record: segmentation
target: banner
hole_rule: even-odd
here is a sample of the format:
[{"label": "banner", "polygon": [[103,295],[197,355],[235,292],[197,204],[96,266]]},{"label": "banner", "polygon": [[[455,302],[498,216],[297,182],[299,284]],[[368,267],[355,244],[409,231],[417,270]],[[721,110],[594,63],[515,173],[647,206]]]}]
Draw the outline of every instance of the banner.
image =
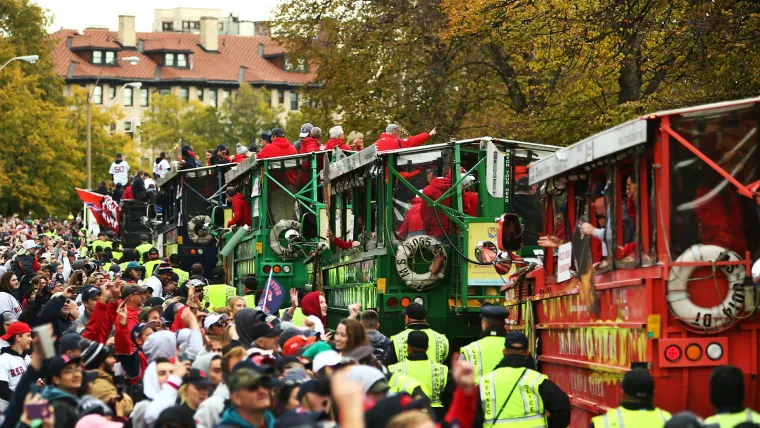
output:
[{"label": "banner", "polygon": [[109,230],[119,233],[119,221],[120,209],[118,204],[110,196],[106,196],[86,190],[77,188],[77,192],[86,207],[90,209],[98,224],[105,227]]}]

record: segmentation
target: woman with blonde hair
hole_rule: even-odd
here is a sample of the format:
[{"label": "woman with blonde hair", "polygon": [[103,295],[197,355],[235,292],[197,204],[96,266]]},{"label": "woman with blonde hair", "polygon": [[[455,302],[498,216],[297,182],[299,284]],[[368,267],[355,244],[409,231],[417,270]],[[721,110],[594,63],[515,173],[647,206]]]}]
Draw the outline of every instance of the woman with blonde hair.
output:
[{"label": "woman with blonde hair", "polygon": [[227,314],[232,317],[240,310],[246,307],[246,303],[244,297],[238,296],[233,296],[228,299],[227,303],[227,307],[231,310],[231,314]]},{"label": "woman with blonde hair", "polygon": [[364,135],[357,131],[352,131],[347,138],[346,143],[353,150],[357,151],[361,151],[364,147],[363,139]]},{"label": "woman with blonde hair", "polygon": [[207,375],[198,369],[190,369],[190,370],[178,392],[182,408],[183,407],[187,407],[189,412],[195,413],[203,401],[205,401],[208,397],[208,391],[210,386],[210,382]]}]

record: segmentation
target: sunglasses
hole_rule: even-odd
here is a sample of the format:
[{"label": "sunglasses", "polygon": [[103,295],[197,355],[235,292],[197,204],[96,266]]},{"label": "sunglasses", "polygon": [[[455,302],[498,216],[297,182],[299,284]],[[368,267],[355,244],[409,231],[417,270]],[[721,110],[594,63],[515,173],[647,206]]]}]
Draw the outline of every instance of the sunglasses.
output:
[{"label": "sunglasses", "polygon": [[220,320],[213,324],[212,326],[225,327],[228,325],[228,321]]},{"label": "sunglasses", "polygon": [[256,381],[252,384],[246,387],[246,389],[250,392],[254,392],[262,388],[266,389],[270,389],[271,385],[271,380],[267,378],[263,378]]}]

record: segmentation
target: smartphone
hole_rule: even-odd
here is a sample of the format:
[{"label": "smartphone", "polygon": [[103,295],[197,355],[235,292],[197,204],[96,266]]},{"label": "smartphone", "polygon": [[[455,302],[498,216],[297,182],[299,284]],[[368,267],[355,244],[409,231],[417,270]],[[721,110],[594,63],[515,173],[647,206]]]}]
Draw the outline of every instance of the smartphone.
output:
[{"label": "smartphone", "polygon": [[48,418],[49,414],[48,407],[47,403],[35,403],[33,404],[26,404],[25,407],[26,413],[29,420],[36,420]]}]

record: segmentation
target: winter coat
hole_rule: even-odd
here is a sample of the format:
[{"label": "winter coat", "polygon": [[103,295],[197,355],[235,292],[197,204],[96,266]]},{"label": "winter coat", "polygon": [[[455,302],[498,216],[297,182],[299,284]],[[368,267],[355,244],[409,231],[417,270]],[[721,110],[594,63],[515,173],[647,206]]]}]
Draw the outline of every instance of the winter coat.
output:
[{"label": "winter coat", "polygon": [[80,399],[62,390],[52,386],[47,386],[42,392],[42,398],[47,399],[49,405],[53,406],[55,414],[55,428],[69,428],[74,426],[78,419],[77,407],[79,403]]},{"label": "winter coat", "polygon": [[373,354],[378,361],[384,361],[386,356],[389,349],[390,341],[385,335],[376,330],[367,330],[367,337],[370,344],[374,349]]},{"label": "winter coat", "polygon": [[242,226],[246,225],[251,226],[252,219],[251,208],[250,204],[245,200],[245,196],[239,193],[232,197],[232,203],[231,201],[233,215],[227,224],[227,227],[236,226]]},{"label": "winter coat", "polygon": [[72,325],[73,319],[70,314],[67,318],[62,318],[61,311],[65,303],[66,298],[62,296],[56,296],[46,303],[37,315],[35,322],[35,326],[42,325],[48,323],[52,324],[54,335],[56,338],[56,345],[57,347],[57,342]]},{"label": "winter coat", "polygon": [[349,146],[345,144],[344,140],[335,138],[332,138],[327,141],[326,145],[325,150],[332,150],[336,147],[337,147],[344,151],[349,151],[353,150]]},{"label": "winter coat", "polygon": [[221,416],[225,408],[225,402],[230,399],[230,393],[228,388],[225,383],[220,383],[217,387],[212,396],[203,402],[196,411],[194,419],[197,427],[200,428],[213,428],[217,426],[221,420]]},{"label": "winter coat", "polygon": [[[272,142],[263,147],[256,155],[257,159],[263,159],[294,155],[298,154],[296,149],[285,137],[278,137],[273,138]],[[285,172],[285,177],[281,177],[275,176],[274,178],[278,180],[281,184],[285,184],[282,180],[285,178],[291,185],[296,186],[298,182],[298,171],[294,169],[290,169]]]},{"label": "winter coat", "polygon": [[396,149],[420,146],[430,138],[430,133],[423,133],[402,139],[383,132],[375,143],[378,151],[396,150]]},{"label": "winter coat", "polygon": [[465,213],[470,216],[477,217],[478,213],[478,195],[476,192],[466,191],[463,194],[463,209]]},{"label": "winter coat", "polygon": [[412,199],[410,208],[405,215],[403,222],[399,229],[398,234],[402,239],[406,239],[410,233],[424,231],[425,229],[421,216],[421,207],[423,200],[419,196]]},{"label": "winter coat", "polygon": [[301,143],[300,152],[301,154],[306,153],[320,151],[321,145],[319,141],[314,138],[310,137],[305,137]]},{"label": "winter coat", "polygon": [[85,325],[84,333],[81,333],[82,337],[100,343],[105,343],[108,339],[113,328],[117,316],[116,312],[118,308],[118,303],[112,302],[105,304],[98,302],[91,316]]},{"label": "winter coat", "polygon": [[[104,371],[99,369],[96,372],[98,376],[95,380],[90,383],[90,395],[91,395],[105,403],[119,395],[119,393],[116,387],[113,374],[109,374]],[[127,405],[126,414],[130,413],[133,407],[133,402],[131,397],[127,394],[123,394],[123,398],[127,401],[126,407]]]},{"label": "winter coat", "polygon": [[[432,236],[443,236],[444,230],[448,233],[450,230],[450,220],[444,213],[438,210],[438,215],[444,228],[445,229],[441,229],[434,210],[426,201],[422,202],[420,211],[422,221],[424,225],[426,234]],[[452,185],[450,175],[445,178],[441,177],[436,178],[424,188],[422,194],[434,201],[441,197]],[[447,198],[439,202],[443,205],[450,206],[451,199]]]}]

